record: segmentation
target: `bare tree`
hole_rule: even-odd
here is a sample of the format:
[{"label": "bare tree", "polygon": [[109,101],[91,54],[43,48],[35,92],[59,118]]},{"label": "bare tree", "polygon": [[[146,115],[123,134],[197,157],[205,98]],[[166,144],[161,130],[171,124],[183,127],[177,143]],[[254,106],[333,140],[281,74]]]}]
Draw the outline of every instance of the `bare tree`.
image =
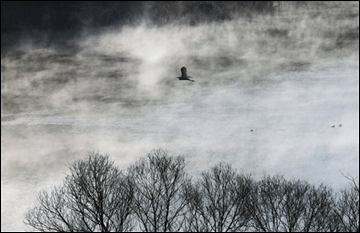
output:
[{"label": "bare tree", "polygon": [[25,223],[40,231],[71,231],[85,231],[90,232],[99,231],[103,232],[114,231],[128,231],[132,229],[132,222],[131,218],[133,194],[133,186],[130,182],[114,164],[110,161],[108,156],[101,155],[93,152],[84,160],[79,160],[70,166],[71,175],[68,175],[65,179],[63,186],[54,188],[50,194],[46,191],[42,191],[38,197],[38,205],[28,211],[25,217]]},{"label": "bare tree", "polygon": [[252,214],[252,225],[254,230],[263,232],[272,231],[290,232],[297,231],[326,231],[330,230],[328,223],[331,211],[334,205],[334,201],[331,189],[322,185],[316,188],[303,181],[287,181],[281,176],[268,176],[259,181],[257,185],[254,193],[249,197],[253,198],[249,204],[249,209]]},{"label": "bare tree", "polygon": [[186,197],[182,195],[182,190],[188,185],[189,181],[184,170],[185,164],[183,157],[168,157],[166,150],[158,149],[150,152],[147,158],[141,160],[129,168],[129,175],[132,179],[135,186],[134,211],[137,217],[140,229],[147,232],[160,232],[179,231],[182,226],[184,211],[185,206],[187,202]]},{"label": "bare tree", "polygon": [[215,166],[208,172],[203,173],[200,181],[187,190],[187,192],[191,198],[187,208],[187,217],[186,226],[188,231],[200,231],[223,232],[241,231],[246,230],[251,216],[247,208],[247,203],[249,200],[249,196],[253,181],[250,177],[236,174],[230,165],[221,163]]},{"label": "bare tree", "polygon": [[310,187],[306,194],[304,198],[304,202],[306,203],[306,207],[303,211],[303,217],[302,221],[304,222],[304,226],[300,225],[301,227],[295,230],[298,231],[313,232],[326,232],[331,231],[331,227],[329,224],[331,217],[331,213],[335,205],[335,201],[333,192],[331,188],[324,185],[320,185],[317,189],[314,185],[310,185],[306,182]]},{"label": "bare tree", "polygon": [[146,158],[141,159],[127,170],[127,175],[123,174],[108,157],[94,152],[89,154],[88,158],[80,160],[69,166],[71,174],[66,176],[62,186],[57,186],[48,191],[44,190],[39,193],[37,205],[27,212],[24,222],[36,230],[41,231],[73,232],[78,231],[92,232],[97,231],[105,232],[112,231],[124,232],[139,229],[147,232],[192,231],[200,232],[205,231],[216,232],[251,231],[319,232],[336,231],[346,232],[359,231],[359,184],[353,178],[345,177],[351,181],[350,188],[343,189],[336,199],[329,187],[322,185],[316,187],[304,181],[296,180],[287,181],[281,176],[268,176],[256,182],[249,176],[236,173],[229,164],[220,163],[201,175],[197,182],[192,183],[185,172],[185,164],[183,156],[169,157],[165,150],[160,149],[151,151]]},{"label": "bare tree", "polygon": [[332,223],[334,223],[334,227],[333,231],[342,232],[359,232],[359,181],[356,182],[354,178],[350,177],[344,175],[344,177],[350,180],[350,187],[342,190],[336,202],[336,207],[335,205],[333,216]]}]

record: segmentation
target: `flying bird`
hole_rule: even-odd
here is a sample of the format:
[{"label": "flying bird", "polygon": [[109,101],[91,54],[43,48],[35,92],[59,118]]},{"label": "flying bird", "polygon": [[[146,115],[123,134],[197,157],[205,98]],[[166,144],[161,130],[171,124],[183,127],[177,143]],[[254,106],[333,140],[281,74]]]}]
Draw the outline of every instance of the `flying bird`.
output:
[{"label": "flying bird", "polygon": [[192,77],[187,75],[187,68],[185,67],[183,67],[180,69],[182,74],[181,77],[178,77],[179,80],[187,80],[193,82],[195,82]]}]

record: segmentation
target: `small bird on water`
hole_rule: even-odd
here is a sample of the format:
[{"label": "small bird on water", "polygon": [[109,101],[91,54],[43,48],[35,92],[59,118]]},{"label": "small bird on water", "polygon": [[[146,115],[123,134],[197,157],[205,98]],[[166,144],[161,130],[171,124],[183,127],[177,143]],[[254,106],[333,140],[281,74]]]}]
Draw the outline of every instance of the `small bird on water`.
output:
[{"label": "small bird on water", "polygon": [[185,67],[183,67],[180,69],[182,74],[181,77],[178,77],[179,80],[187,80],[193,82],[195,82],[192,77],[187,75],[187,68]]}]

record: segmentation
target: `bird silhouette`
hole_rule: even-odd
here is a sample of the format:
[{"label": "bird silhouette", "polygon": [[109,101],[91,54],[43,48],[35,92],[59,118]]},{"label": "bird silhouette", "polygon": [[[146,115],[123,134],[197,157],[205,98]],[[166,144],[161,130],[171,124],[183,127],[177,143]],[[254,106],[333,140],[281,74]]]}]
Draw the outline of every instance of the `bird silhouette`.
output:
[{"label": "bird silhouette", "polygon": [[340,127],[342,127],[342,124],[337,125]]},{"label": "bird silhouette", "polygon": [[335,128],[335,125],[330,126],[333,128]]},{"label": "bird silhouette", "polygon": [[195,82],[192,77],[187,75],[187,68],[185,67],[183,67],[180,69],[182,74],[181,77],[178,77],[179,80],[187,80],[193,82]]}]

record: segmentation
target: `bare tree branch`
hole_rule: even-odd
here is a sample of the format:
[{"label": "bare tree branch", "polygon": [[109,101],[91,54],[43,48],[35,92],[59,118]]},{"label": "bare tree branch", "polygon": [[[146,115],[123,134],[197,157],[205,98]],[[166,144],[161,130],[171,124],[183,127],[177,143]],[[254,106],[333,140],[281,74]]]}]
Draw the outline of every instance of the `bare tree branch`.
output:
[{"label": "bare tree branch", "polygon": [[80,160],[69,166],[71,174],[66,177],[62,187],[55,187],[50,194],[43,190],[38,197],[39,205],[29,210],[25,217],[25,223],[40,231],[85,231],[89,232],[98,231],[104,232],[111,231],[127,231],[132,229],[132,221],[131,216],[132,212],[133,186],[130,182],[110,160],[108,156],[104,156],[97,153],[92,152],[86,160]]},{"label": "bare tree branch", "polygon": [[237,175],[230,165],[224,164],[220,164],[211,168],[209,172],[202,173],[202,179],[196,184],[187,190],[191,199],[191,200],[187,206],[187,222],[186,226],[188,231],[210,231],[217,232],[242,231],[247,228],[247,224],[250,218],[250,214],[247,209],[248,196],[252,185],[252,179],[249,177],[241,175]]},{"label": "bare tree branch", "polygon": [[184,170],[185,163],[183,157],[168,157],[167,152],[161,149],[154,150],[149,153],[147,159],[142,159],[129,169],[129,175],[132,179],[135,186],[134,210],[138,220],[139,220],[141,230],[148,232],[156,232],[161,231],[165,232],[174,231],[179,231],[181,227],[182,218],[185,206],[187,202],[186,197],[183,196],[181,190],[190,182]]}]

